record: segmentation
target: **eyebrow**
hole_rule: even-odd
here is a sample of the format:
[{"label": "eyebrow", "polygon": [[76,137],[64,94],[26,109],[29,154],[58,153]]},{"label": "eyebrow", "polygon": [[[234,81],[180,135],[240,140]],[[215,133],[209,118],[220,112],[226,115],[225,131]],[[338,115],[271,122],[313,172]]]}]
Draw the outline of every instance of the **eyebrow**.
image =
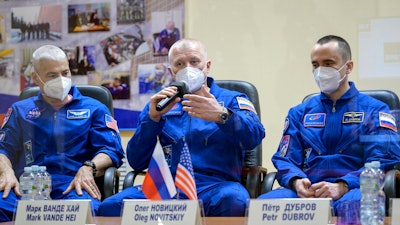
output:
[{"label": "eyebrow", "polygon": [[[336,63],[337,61],[330,59],[326,59],[321,61],[323,62],[321,63]],[[318,61],[315,60],[310,63],[314,64],[319,64]]]},{"label": "eyebrow", "polygon": [[[59,72],[51,71],[45,74],[48,76],[55,75],[59,74],[60,73]],[[67,72],[71,72],[70,71],[69,69],[66,69],[60,72],[62,75],[63,74]]]}]

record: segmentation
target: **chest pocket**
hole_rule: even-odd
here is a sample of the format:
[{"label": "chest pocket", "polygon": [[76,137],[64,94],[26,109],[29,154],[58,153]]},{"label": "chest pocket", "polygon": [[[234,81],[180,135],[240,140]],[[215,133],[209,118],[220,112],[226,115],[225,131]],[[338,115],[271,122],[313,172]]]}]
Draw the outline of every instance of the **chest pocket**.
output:
[{"label": "chest pocket", "polygon": [[[213,122],[209,122],[201,119],[195,118],[194,117],[190,118],[186,112],[181,116],[170,116],[166,117],[166,122],[163,129],[162,133],[164,137],[162,137],[163,141],[168,141],[168,140],[172,143],[177,143],[180,139],[184,138],[188,139],[189,137],[193,142],[202,143],[200,142],[206,143],[210,136],[211,136],[220,129],[217,124]],[[169,144],[164,142],[163,144]]]},{"label": "chest pocket", "polygon": [[219,130],[219,129],[218,125],[214,122],[210,122],[196,118],[192,118],[191,125],[190,136],[193,138],[201,138],[205,140],[209,139],[213,134]]},{"label": "chest pocket", "polygon": [[85,145],[89,139],[90,129],[92,121],[90,117],[86,118],[73,118],[75,119],[67,118],[62,118],[65,114],[60,114],[56,120],[55,125],[57,127],[61,127],[61,129],[54,129],[54,137],[56,141],[57,149],[58,152],[64,152],[72,155],[81,154],[80,152],[73,152],[78,150],[81,151],[86,151],[87,147]]}]

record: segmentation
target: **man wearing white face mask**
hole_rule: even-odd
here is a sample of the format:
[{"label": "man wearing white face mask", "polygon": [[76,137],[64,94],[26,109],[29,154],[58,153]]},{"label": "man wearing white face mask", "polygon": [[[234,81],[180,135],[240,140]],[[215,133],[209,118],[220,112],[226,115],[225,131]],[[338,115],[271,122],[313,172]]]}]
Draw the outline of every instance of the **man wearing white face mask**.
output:
[{"label": "man wearing white face mask", "polygon": [[[279,183],[283,188],[277,189],[260,196],[259,198],[332,198],[335,213],[340,202],[348,200],[361,200],[359,176],[366,162],[375,161],[380,161],[384,171],[390,169],[400,160],[398,139],[394,119],[391,115],[387,105],[358,91],[353,82],[348,82],[348,75],[352,71],[354,63],[351,58],[350,46],[342,37],[330,35],[322,38],[315,44],[311,52],[311,60],[315,80],[322,93],[297,106],[290,109],[286,119],[283,135],[277,151],[271,158],[277,170],[277,178]],[[361,137],[373,137],[377,135],[385,138],[373,141],[363,141]]]},{"label": "man wearing white face mask", "polygon": [[91,205],[96,215],[100,203],[101,195],[94,178],[104,174],[105,169],[113,165],[119,167],[122,163],[124,153],[117,127],[108,125],[108,121],[113,121],[108,108],[97,100],[81,95],[78,89],[71,85],[71,76],[67,58],[63,50],[55,46],[46,45],[37,49],[33,54],[32,61],[34,68],[32,75],[35,84],[39,86],[41,91],[38,96],[33,97],[14,103],[8,111],[6,118],[0,130],[0,179],[1,183],[0,188],[0,221],[11,221],[16,205],[16,200],[20,199],[21,194],[17,178],[23,171],[24,167],[33,165],[46,166],[48,171],[52,176],[52,191],[50,195],[52,199],[91,199]]},{"label": "man wearing white face mask", "polygon": [[[177,87],[168,87],[153,95],[148,103],[141,113],[139,124],[135,133],[129,142],[127,148],[127,158],[131,167],[137,170],[142,170],[148,167],[154,149],[158,139],[166,155],[173,178],[175,175],[183,146],[187,143],[191,156],[198,199],[203,201],[205,216],[244,216],[247,201],[250,197],[246,189],[240,184],[240,178],[245,152],[260,144],[265,135],[265,131],[253,106],[246,95],[220,88],[209,75],[211,63],[207,58],[207,54],[202,43],[192,39],[182,39],[175,43],[169,51],[169,70],[174,81],[179,81],[187,84],[189,94],[185,94],[182,98],[177,98],[170,104],[160,111],[156,110],[156,105],[168,96],[175,95]],[[145,197],[140,187],[134,186],[104,200],[99,209],[100,215],[107,216],[119,216],[123,199],[141,199]],[[181,191],[178,198],[183,199],[189,198]]]}]

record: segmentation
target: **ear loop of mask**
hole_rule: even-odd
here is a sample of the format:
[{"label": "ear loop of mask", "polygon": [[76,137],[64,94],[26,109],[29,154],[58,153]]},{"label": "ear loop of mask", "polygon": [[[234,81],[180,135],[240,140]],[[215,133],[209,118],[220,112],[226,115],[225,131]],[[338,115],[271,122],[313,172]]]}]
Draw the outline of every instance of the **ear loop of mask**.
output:
[{"label": "ear loop of mask", "polygon": [[[340,68],[339,67],[338,71],[340,75],[340,71],[346,66],[349,61],[350,60],[346,61],[344,65]],[[346,72],[344,76],[343,77],[343,78],[340,79],[339,82],[340,83],[346,78],[348,74]]]},{"label": "ear loop of mask", "polygon": [[339,72],[346,66],[349,61],[349,60],[345,62],[338,70]]},{"label": "ear loop of mask", "polygon": [[41,80],[40,75],[36,72],[33,73],[37,73],[36,74],[42,84],[45,85],[45,83]]},{"label": "ear loop of mask", "polygon": [[207,67],[207,61],[204,67],[201,71],[202,71],[204,77],[203,84],[206,83],[207,77],[207,76],[204,71]]}]

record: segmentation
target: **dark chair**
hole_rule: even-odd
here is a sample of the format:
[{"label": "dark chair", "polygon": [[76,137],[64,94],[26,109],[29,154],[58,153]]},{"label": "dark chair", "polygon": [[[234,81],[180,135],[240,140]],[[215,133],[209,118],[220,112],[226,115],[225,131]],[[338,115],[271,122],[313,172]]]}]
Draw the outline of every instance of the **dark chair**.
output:
[{"label": "dark chair", "polygon": [[[262,144],[251,150],[246,152],[244,161],[244,165],[242,169],[242,177],[241,183],[245,186],[249,193],[251,198],[255,198],[259,196],[261,192],[261,184],[263,180],[267,173],[267,169],[262,167]],[[247,95],[254,105],[257,112],[260,118],[261,113],[260,110],[260,105],[259,101],[258,92],[255,86],[250,83],[245,81],[233,80],[215,80],[216,84],[223,88],[236,91],[243,93]],[[123,186],[124,190],[127,187],[132,186],[135,179],[137,175],[142,175],[146,173],[142,171],[130,171],[125,177]]]},{"label": "dark chair", "polygon": [[[400,163],[398,163],[393,170],[388,171],[385,178],[384,189],[386,196],[386,203],[388,207],[389,198],[399,198],[400,194],[400,170],[399,172],[400,167]],[[361,90],[360,93],[366,94],[387,104],[391,111],[400,109],[400,102],[397,94],[391,91],[387,90]],[[266,193],[272,190],[273,187],[276,180],[276,172],[269,172],[265,178],[261,188],[261,194]],[[314,93],[306,96],[303,100],[303,102],[307,101],[314,96],[318,95],[320,93]],[[397,117],[394,115],[395,119]]]},{"label": "dark chair", "polygon": [[[241,183],[245,186],[249,193],[251,198],[257,198],[261,193],[261,184],[265,177],[267,173],[267,169],[262,167],[262,144],[261,144],[251,150],[246,152],[244,161],[244,165],[242,169],[242,179]],[[245,81],[235,80],[215,80],[215,83],[222,88],[226,89],[240,92],[246,94],[253,103],[259,117],[261,120],[261,112],[259,98],[257,89],[254,85],[250,83]]]},{"label": "dark chair", "polygon": [[[111,94],[109,90],[106,88],[102,86],[86,85],[74,85],[78,88],[82,95],[91,97],[101,102],[108,107],[109,111],[111,112],[112,116],[114,115],[113,104],[113,99]],[[39,87],[35,86],[36,87],[29,87],[25,89],[21,92],[19,96],[19,100],[25,99],[37,95],[39,91]]]},{"label": "dark chair", "polygon": [[[389,209],[390,201],[391,198],[400,198],[400,162],[395,165],[395,166],[393,170],[388,171],[385,175],[384,187],[384,191],[386,196],[386,209]],[[388,211],[387,214],[388,216]]]},{"label": "dark chair", "polygon": [[[400,109],[400,102],[398,97],[397,94],[389,90],[360,90],[360,93],[362,93],[370,96],[385,103],[389,106],[390,110]],[[319,95],[319,93],[312,93],[303,98],[303,102],[304,102],[317,95]]]},{"label": "dark chair", "polygon": [[[114,194],[119,192],[119,179],[120,175],[118,170],[114,167],[109,167],[105,172],[104,176],[98,177],[95,178],[97,184],[102,195],[102,200]],[[76,85],[82,95],[91,97],[98,100],[102,103],[107,106],[113,116],[113,101],[112,96],[109,90],[103,86],[83,85]],[[36,85],[35,87],[29,87],[25,89],[21,92],[19,96],[19,101],[30,97],[37,96],[40,90]]]}]

